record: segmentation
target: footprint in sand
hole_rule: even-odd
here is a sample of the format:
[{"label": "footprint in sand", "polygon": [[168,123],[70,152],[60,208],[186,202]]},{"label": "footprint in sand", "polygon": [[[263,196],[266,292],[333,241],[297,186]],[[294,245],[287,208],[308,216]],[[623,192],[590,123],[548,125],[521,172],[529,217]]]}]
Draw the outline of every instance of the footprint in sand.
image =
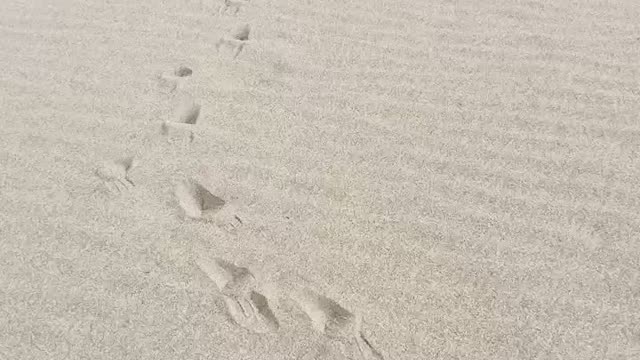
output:
[{"label": "footprint in sand", "polygon": [[341,340],[348,342],[354,340],[358,347],[363,359],[384,359],[381,353],[375,349],[365,336],[362,329],[362,315],[358,312],[354,314],[340,305],[335,301],[308,288],[302,288],[292,292],[290,297],[307,316],[311,322],[313,328],[329,338]]},{"label": "footprint in sand", "polygon": [[213,194],[209,189],[197,180],[191,178],[176,185],[174,193],[180,207],[184,213],[185,217],[195,220],[213,223],[220,227],[232,232],[242,225],[243,221],[235,212],[235,207],[230,205],[222,198]]},{"label": "footprint in sand", "polygon": [[181,65],[171,72],[166,72],[160,73],[156,76],[158,81],[159,88],[166,89],[170,93],[174,92],[180,88],[185,80],[193,74],[192,69],[186,66]]},{"label": "footprint in sand", "polygon": [[218,13],[221,15],[228,13],[235,15],[239,12],[240,8],[246,6],[248,2],[247,1],[233,0],[224,0],[224,4],[220,6]]},{"label": "footprint in sand", "polygon": [[129,178],[129,173],[136,165],[135,159],[133,156],[130,156],[119,159],[105,162],[93,172],[94,173],[110,193],[120,193],[130,189],[135,186],[134,182]]},{"label": "footprint in sand", "polygon": [[249,37],[251,29],[250,24],[245,24],[232,31],[228,34],[221,37],[219,39],[215,44],[216,51],[220,53],[220,47],[224,46],[231,49],[233,52],[233,59],[236,59],[240,53],[249,42]]},{"label": "footprint in sand", "polygon": [[201,105],[195,101],[195,100],[191,95],[183,94],[179,100],[177,105],[174,110],[170,120],[164,121],[161,126],[161,132],[163,135],[171,137],[185,134],[189,134],[190,143],[194,141],[194,127],[199,119],[201,111]]},{"label": "footprint in sand", "polygon": [[210,260],[201,256],[196,262],[200,269],[216,284],[222,295],[227,308],[228,314],[234,323],[250,331],[257,333],[267,333],[277,331],[279,327],[279,322],[270,307],[267,298],[258,291],[258,283],[255,277],[248,268],[238,266],[221,258],[216,258]]}]

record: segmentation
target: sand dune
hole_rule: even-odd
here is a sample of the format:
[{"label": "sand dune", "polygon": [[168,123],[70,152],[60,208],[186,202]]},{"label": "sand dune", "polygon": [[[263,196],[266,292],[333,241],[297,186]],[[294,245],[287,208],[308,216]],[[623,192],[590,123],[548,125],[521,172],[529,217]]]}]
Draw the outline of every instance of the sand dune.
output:
[{"label": "sand dune", "polygon": [[632,359],[640,357],[640,159],[639,5],[633,1],[381,1],[217,1],[183,0],[148,2],[65,0],[56,2],[7,0],[0,13],[0,359]]}]

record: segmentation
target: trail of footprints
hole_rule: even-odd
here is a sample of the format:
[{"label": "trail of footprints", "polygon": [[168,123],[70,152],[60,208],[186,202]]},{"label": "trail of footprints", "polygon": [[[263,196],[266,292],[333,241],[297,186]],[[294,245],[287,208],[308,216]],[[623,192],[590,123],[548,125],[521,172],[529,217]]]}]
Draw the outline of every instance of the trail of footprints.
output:
[{"label": "trail of footprints", "polygon": [[[271,307],[269,299],[262,293],[260,284],[254,275],[248,268],[238,266],[224,259],[199,257],[196,261],[197,266],[215,283],[226,305],[228,314],[234,323],[252,332],[260,334],[275,332],[280,328],[280,322]],[[286,294],[306,316],[314,329],[329,338],[348,341],[354,340],[363,359],[384,359],[381,353],[377,351],[365,336],[362,327],[362,315],[358,313],[354,314],[333,300],[306,287],[302,287]]]},{"label": "trail of footprints", "polygon": [[[271,306],[271,302],[263,293],[260,283],[248,268],[239,266],[223,258],[208,258],[200,256],[196,260],[196,266],[214,282],[226,306],[229,318],[240,327],[257,334],[275,333],[280,329],[281,324]],[[363,359],[384,359],[381,353],[375,349],[363,333],[362,324],[362,316],[359,312],[353,313],[343,307],[335,301],[307,287],[302,287],[289,291],[285,296],[296,304],[297,308],[305,314],[311,327],[328,338],[354,341]],[[242,225],[243,221],[233,210],[225,200],[213,194],[207,186],[192,177],[180,182],[175,186],[174,195],[185,219],[200,221],[234,229]],[[171,118],[162,122],[160,129],[161,134],[168,137],[175,134],[189,134],[190,143],[194,141],[194,127],[198,122],[202,106],[189,94],[179,94],[179,101]],[[95,175],[109,193],[119,194],[135,187],[135,183],[130,179],[130,172],[137,164],[135,156],[128,156],[106,162],[94,170]],[[244,24],[228,34],[221,37],[215,44],[216,51],[220,52],[222,46],[231,49],[235,60],[249,40],[250,24]],[[157,75],[158,84],[172,93],[180,92],[181,84],[194,75],[190,67],[180,66],[173,71]],[[219,14],[237,14],[241,8],[247,6],[247,1],[225,0],[219,9]]]}]

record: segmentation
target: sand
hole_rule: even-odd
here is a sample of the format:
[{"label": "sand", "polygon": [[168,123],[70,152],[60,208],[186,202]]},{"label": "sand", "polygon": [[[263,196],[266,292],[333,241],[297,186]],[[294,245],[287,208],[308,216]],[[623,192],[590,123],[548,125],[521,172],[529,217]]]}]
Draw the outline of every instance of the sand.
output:
[{"label": "sand", "polygon": [[[636,1],[316,1],[252,0],[223,9],[224,1],[4,0],[0,16],[0,360],[22,359],[617,359],[640,359],[640,91],[640,4]],[[247,23],[251,26],[246,41],[234,36]]]}]

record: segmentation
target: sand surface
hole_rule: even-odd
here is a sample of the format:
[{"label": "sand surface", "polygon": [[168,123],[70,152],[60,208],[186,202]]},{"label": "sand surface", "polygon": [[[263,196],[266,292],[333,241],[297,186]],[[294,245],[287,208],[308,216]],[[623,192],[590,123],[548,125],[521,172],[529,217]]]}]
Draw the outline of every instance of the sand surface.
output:
[{"label": "sand surface", "polygon": [[[640,359],[640,3],[636,1],[461,0],[457,1],[309,1],[253,0],[219,13],[223,1],[3,0],[0,15],[0,359],[164,359]],[[238,40],[239,26],[250,24],[248,40]]]}]

